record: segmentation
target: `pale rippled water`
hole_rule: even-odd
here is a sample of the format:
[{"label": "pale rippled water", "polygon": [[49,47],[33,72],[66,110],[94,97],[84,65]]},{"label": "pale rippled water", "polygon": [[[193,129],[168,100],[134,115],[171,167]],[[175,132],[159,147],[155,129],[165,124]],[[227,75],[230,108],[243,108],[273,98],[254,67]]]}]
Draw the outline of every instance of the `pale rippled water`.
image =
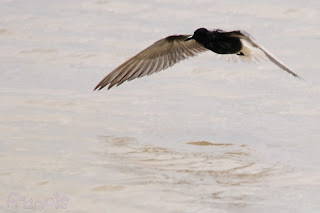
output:
[{"label": "pale rippled water", "polygon": [[[191,212],[320,212],[320,65],[319,61],[320,17],[320,1],[210,1],[206,0],[192,1],[120,1],[88,0],[52,1],[32,0],[28,1],[2,0],[0,4],[0,168],[0,212]],[[184,61],[161,73],[124,84],[109,91],[91,92],[95,85],[109,72],[126,59],[158,39],[175,33],[190,34],[198,27],[219,28],[227,30],[242,29],[249,32],[268,49],[280,58],[304,79],[299,81],[268,62],[259,64],[229,63],[216,57],[213,53],[206,53],[196,58]],[[68,197],[65,211],[48,205],[42,211],[39,205],[37,210],[24,209],[22,200],[16,209],[13,204],[7,205],[8,195],[13,192],[32,200],[44,201],[58,193]]]}]

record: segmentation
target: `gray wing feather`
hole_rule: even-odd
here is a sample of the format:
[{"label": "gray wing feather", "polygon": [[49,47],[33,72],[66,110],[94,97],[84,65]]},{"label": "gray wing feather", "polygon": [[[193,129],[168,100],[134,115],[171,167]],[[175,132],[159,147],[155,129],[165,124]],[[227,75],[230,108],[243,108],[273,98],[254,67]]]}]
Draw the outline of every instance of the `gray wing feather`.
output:
[{"label": "gray wing feather", "polygon": [[278,59],[271,53],[268,51],[262,46],[257,43],[247,32],[243,31],[234,31],[230,32],[230,36],[231,35],[238,38],[243,39],[250,43],[253,47],[255,47],[259,49],[266,55],[268,59],[281,68],[294,76],[298,78],[300,78],[299,76],[290,69],[282,62]]},{"label": "gray wing feather", "polygon": [[183,41],[191,35],[172,35],[174,36],[169,36],[156,42],[136,55],[126,61],[110,73],[103,79],[99,83],[94,90],[100,90],[109,84],[108,89],[112,88],[115,84],[118,86],[126,81],[128,81],[158,72],[172,66],[180,61],[196,55],[207,50],[206,48],[194,40]]}]

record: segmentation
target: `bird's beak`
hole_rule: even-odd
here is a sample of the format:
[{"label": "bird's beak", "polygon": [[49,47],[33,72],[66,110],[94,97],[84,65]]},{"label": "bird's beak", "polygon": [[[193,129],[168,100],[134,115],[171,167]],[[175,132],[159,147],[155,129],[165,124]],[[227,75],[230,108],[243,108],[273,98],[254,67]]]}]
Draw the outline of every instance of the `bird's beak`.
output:
[{"label": "bird's beak", "polygon": [[194,36],[190,36],[188,37],[183,41],[188,41],[194,38],[192,37]]}]

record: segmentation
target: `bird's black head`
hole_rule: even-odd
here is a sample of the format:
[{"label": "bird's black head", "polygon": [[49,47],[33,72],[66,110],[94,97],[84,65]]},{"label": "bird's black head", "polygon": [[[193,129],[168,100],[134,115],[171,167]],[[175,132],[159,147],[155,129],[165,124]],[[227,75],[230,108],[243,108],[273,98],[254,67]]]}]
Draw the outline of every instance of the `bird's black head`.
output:
[{"label": "bird's black head", "polygon": [[191,36],[184,40],[187,41],[193,39],[197,40],[195,41],[200,41],[206,38],[207,35],[209,31],[205,28],[200,28],[196,30],[192,36]]}]

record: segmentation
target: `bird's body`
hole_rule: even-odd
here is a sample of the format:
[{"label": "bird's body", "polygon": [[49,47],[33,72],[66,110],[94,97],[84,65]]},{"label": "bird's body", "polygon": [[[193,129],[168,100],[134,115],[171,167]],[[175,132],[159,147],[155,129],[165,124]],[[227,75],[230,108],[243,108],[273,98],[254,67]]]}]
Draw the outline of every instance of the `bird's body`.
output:
[{"label": "bird's body", "polygon": [[[195,31],[193,35],[172,35],[158,41],[126,61],[106,76],[95,88],[100,90],[109,84],[108,89],[109,89],[115,85],[119,85],[126,81],[128,81],[158,72],[167,68],[182,60],[196,55],[199,53],[210,50],[218,54],[225,55],[233,55],[243,61],[260,61],[261,56],[255,54],[258,50],[264,56],[284,70],[298,78],[298,76],[285,65],[273,56],[273,55],[260,45],[257,44],[249,34],[243,31],[231,31],[227,32],[222,30],[216,30],[210,31],[204,28],[200,28]],[[250,46],[245,43],[246,41]]]},{"label": "bird's body", "polygon": [[219,30],[209,31],[204,28],[201,28],[197,30],[192,38],[196,40],[197,42],[201,44],[206,48],[216,53],[221,54],[235,54],[239,52],[242,48],[242,44],[239,38],[229,36],[228,32],[223,32],[225,31]]}]

